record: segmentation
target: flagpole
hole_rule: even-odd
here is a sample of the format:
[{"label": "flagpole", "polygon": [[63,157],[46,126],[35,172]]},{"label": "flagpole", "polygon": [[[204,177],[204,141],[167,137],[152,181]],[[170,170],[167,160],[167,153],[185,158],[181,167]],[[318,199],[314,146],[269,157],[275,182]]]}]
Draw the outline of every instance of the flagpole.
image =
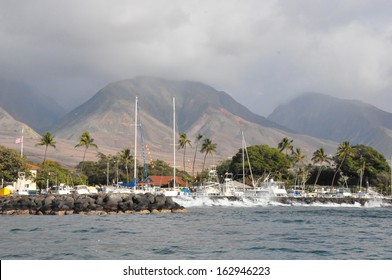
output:
[{"label": "flagpole", "polygon": [[24,138],[24,126],[22,126],[22,130],[21,143],[21,159],[23,156],[23,152]]}]

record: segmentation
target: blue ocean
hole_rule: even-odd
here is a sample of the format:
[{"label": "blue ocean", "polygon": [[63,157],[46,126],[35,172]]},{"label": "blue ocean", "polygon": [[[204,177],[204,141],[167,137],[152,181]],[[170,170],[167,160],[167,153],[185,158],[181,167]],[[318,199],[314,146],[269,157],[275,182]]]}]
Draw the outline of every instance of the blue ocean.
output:
[{"label": "blue ocean", "polygon": [[89,215],[49,216],[0,216],[0,234],[2,238],[0,245],[0,260],[33,260],[125,260],[140,259],[163,260],[179,259],[186,260],[235,260],[374,260],[392,259],[392,240],[390,236],[392,225],[392,205],[383,205],[376,201],[362,205],[338,205],[333,204],[293,205],[289,206],[271,202],[261,202],[196,199],[197,200],[177,201],[188,209],[188,213],[112,215],[99,216]]}]

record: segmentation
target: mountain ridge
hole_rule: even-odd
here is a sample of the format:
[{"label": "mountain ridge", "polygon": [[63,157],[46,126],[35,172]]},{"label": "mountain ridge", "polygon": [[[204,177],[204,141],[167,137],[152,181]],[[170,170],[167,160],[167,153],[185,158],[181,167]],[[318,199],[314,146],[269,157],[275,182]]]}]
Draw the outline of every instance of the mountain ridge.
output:
[{"label": "mountain ridge", "polygon": [[35,130],[39,132],[42,132],[48,129],[52,124],[60,119],[66,113],[65,109],[58,104],[50,97],[42,97],[29,87],[19,82],[10,81],[1,79],[0,82],[0,104],[14,119],[27,124]]},{"label": "mountain ridge", "polygon": [[151,153],[170,162],[172,155],[172,132],[173,122],[172,118],[173,112],[172,99],[175,98],[176,106],[176,128],[177,136],[183,132],[187,133],[188,138],[193,142],[197,134],[201,133],[206,138],[210,138],[218,144],[215,159],[221,160],[234,155],[241,146],[242,137],[240,131],[244,131],[249,145],[266,144],[276,147],[283,137],[288,137],[294,139],[296,144],[309,154],[321,145],[331,151],[336,148],[336,143],[298,134],[293,131],[253,113],[226,93],[212,88],[199,82],[185,81],[174,81],[151,77],[139,77],[108,84],[89,100],[68,114],[62,120],[53,130],[57,136],[69,140],[75,140],[84,131],[89,131],[98,144],[119,148],[134,147],[133,140],[134,104],[137,95],[141,121],[143,128],[143,137],[150,148]]},{"label": "mountain ridge", "polygon": [[269,120],[279,123],[284,126],[290,127],[298,132],[320,138],[338,142],[339,143],[348,140],[352,145],[359,144],[369,145],[385,155],[392,154],[392,114],[384,111],[372,105],[356,100],[342,99],[319,93],[305,93],[288,102],[280,105],[268,116]]}]

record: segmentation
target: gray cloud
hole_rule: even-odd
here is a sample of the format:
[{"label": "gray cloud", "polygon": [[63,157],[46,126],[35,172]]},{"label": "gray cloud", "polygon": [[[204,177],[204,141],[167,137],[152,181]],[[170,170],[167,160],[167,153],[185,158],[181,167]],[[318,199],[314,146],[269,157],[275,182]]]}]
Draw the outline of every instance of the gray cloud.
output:
[{"label": "gray cloud", "polygon": [[60,103],[69,108],[89,98],[109,82],[144,75],[150,75],[179,80],[184,79],[201,81],[226,92],[256,113],[267,115],[279,104],[303,92],[320,92],[344,98],[363,100],[391,112],[392,66],[392,5],[390,1],[346,0],[253,1],[249,0],[213,1],[164,0],[160,1],[42,1],[0,1],[0,78],[23,82],[43,94],[52,96]]}]

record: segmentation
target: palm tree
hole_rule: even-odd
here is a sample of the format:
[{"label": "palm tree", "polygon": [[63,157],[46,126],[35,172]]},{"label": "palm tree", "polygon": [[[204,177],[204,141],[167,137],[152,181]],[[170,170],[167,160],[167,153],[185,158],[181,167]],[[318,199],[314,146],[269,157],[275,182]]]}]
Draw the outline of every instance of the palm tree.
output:
[{"label": "palm tree", "polygon": [[284,149],[286,152],[286,156],[288,150],[292,150],[293,148],[292,144],[293,140],[290,140],[286,137],[284,137],[280,143],[278,145],[279,150],[282,152]]},{"label": "palm tree", "polygon": [[212,154],[217,151],[216,150],[217,145],[216,143],[212,143],[211,139],[207,138],[205,138],[200,151],[201,153],[205,153],[203,164],[203,166],[202,170],[204,170],[205,163],[207,154]]},{"label": "palm tree", "polygon": [[84,162],[86,153],[88,148],[91,146],[92,147],[98,148],[98,147],[94,142],[93,144],[94,140],[90,135],[89,132],[86,131],[82,133],[82,134],[79,138],[79,142],[76,146],[75,144],[75,148],[84,146],[85,147],[83,155],[83,159],[82,162]]},{"label": "palm tree", "polygon": [[192,168],[192,176],[194,179],[194,168],[196,159],[196,155],[198,148],[199,141],[200,141],[203,136],[203,134],[202,136],[199,132],[196,137],[196,144],[194,156]]},{"label": "palm tree", "polygon": [[178,140],[179,148],[177,149],[184,149],[183,160],[183,166],[185,172],[185,159],[186,151],[186,147],[188,144],[191,148],[192,147],[191,142],[187,137],[186,133],[181,133],[179,141]]},{"label": "palm tree", "polygon": [[306,156],[302,154],[302,150],[300,148],[296,148],[294,152],[294,150],[292,150],[292,161],[294,165],[298,165],[297,164],[301,165],[305,162]]},{"label": "palm tree", "polygon": [[50,146],[54,148],[56,148],[56,140],[55,142],[54,137],[50,132],[46,132],[42,137],[40,140],[41,141],[34,146],[36,146],[40,145],[41,146],[45,146],[45,151],[44,155],[43,164],[45,163],[47,152],[48,146]]},{"label": "palm tree", "polygon": [[337,153],[337,158],[340,159],[340,163],[334,174],[331,185],[331,188],[333,188],[336,175],[339,171],[343,163],[348,155],[352,155],[353,154],[353,150],[351,146],[350,145],[349,141],[344,141],[343,143],[338,146]]},{"label": "palm tree", "polygon": [[364,158],[363,158],[361,154],[360,159],[360,161],[359,159],[360,165],[358,171],[357,171],[360,177],[360,183],[359,190],[360,192],[362,188],[363,178],[366,166],[366,162]]},{"label": "palm tree", "polygon": [[129,164],[133,161],[133,157],[129,148],[124,148],[120,153],[119,157],[120,161],[124,164],[126,171],[126,175],[127,183],[130,182],[129,179],[129,168],[128,170]]},{"label": "palm tree", "polygon": [[301,166],[304,164],[306,157],[306,156],[302,154],[302,152],[300,148],[296,148],[294,151],[292,148],[292,152],[291,159],[294,167],[298,165],[297,172],[297,176],[298,178],[301,170]]},{"label": "palm tree", "polygon": [[320,164],[317,175],[315,181],[314,186],[316,186],[319,178],[321,174],[322,168],[323,163],[327,163],[330,164],[330,160],[328,156],[327,154],[326,156],[324,149],[321,147],[313,153],[313,156],[311,160],[312,160],[314,164],[320,163],[318,164]]}]

